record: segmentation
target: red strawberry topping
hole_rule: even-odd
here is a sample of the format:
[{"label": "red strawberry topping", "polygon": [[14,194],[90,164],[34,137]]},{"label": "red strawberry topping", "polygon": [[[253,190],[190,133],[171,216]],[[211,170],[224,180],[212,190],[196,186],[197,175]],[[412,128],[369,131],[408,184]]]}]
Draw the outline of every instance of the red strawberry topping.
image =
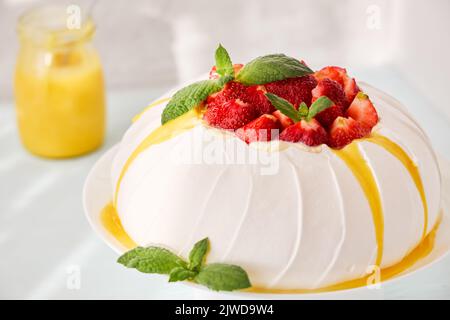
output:
[{"label": "red strawberry topping", "polygon": [[[354,98],[359,91],[359,89],[354,78],[350,78],[347,74],[346,69],[339,67],[333,66],[329,66],[321,69],[314,74],[317,80],[321,80],[327,78],[335,81],[339,83],[343,89],[348,103],[350,103]],[[349,105],[344,105],[345,108]]]},{"label": "red strawberry topping", "polygon": [[278,135],[280,128],[280,124],[277,118],[272,115],[264,114],[236,131],[236,135],[241,139],[247,143],[250,143],[256,141],[270,141]]},{"label": "red strawberry topping", "polygon": [[311,101],[312,96],[311,91],[316,86],[317,82],[313,76],[308,75],[303,77],[293,78],[287,79],[279,81],[269,83],[264,85],[267,91],[287,100],[291,103],[297,107],[302,101],[309,105]]},{"label": "red strawberry topping", "polygon": [[354,139],[358,139],[364,137],[368,133],[364,129],[358,122],[351,118],[338,117],[334,121],[329,131],[329,146],[333,148],[341,148],[352,142]]},{"label": "red strawberry topping", "polygon": [[277,110],[276,111],[272,113],[280,122],[282,127],[285,128],[286,128],[294,124],[294,121],[290,118],[282,113],[281,111]]},{"label": "red strawberry topping", "polygon": [[255,109],[248,104],[238,99],[234,99],[226,102],[222,104],[217,104],[209,105],[204,115],[204,118],[207,123],[212,126],[224,129],[231,129],[235,130],[243,126],[254,119],[258,116]]},{"label": "red strawberry topping", "polygon": [[369,132],[370,132],[373,127],[377,124],[378,120],[378,116],[377,112],[369,98],[365,93],[359,92],[347,110],[347,115],[357,121]]},{"label": "red strawberry topping", "polygon": [[346,99],[345,94],[339,84],[335,81],[331,80],[327,78],[323,78],[325,79],[320,80],[316,87],[312,91],[312,102],[316,101],[320,96],[326,96],[335,103],[334,105],[316,115],[316,119],[326,128],[328,128],[338,116],[344,116],[344,106],[346,103]]},{"label": "red strawberry topping", "polygon": [[310,120],[311,121],[302,120],[284,129],[280,135],[280,140],[292,142],[301,142],[309,146],[316,146],[327,142],[327,134],[324,128],[320,124],[319,122],[314,119]]},{"label": "red strawberry topping", "polygon": [[252,86],[246,87],[245,96],[242,97],[242,100],[251,105],[258,110],[259,114],[266,114],[271,113],[275,111],[275,109],[265,96],[266,91],[264,86]]}]

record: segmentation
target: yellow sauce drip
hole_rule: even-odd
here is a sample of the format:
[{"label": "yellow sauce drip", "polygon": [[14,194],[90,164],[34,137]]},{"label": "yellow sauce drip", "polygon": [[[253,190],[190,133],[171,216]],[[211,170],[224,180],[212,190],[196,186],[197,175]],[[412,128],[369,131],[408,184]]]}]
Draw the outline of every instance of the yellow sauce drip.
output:
[{"label": "yellow sauce drip", "polygon": [[161,104],[170,100],[172,98],[164,98],[159,100],[158,100],[154,102],[149,105],[141,112],[135,116],[133,117],[132,121],[133,123],[140,119],[144,113],[145,113],[152,108],[157,106]]},{"label": "yellow sauce drip", "polygon": [[384,220],[380,194],[374,177],[372,172],[366,161],[360,152],[357,141],[355,141],[340,150],[333,150],[347,165],[358,181],[367,199],[372,212],[375,231],[375,235],[377,246],[377,256],[375,262],[375,266],[380,266],[382,261],[384,241]]},{"label": "yellow sauce drip", "polygon": [[117,208],[117,200],[122,180],[131,164],[141,153],[151,146],[168,140],[182,133],[195,127],[201,121],[202,115],[202,111],[200,107],[193,109],[157,128],[148,135],[133,152],[123,167],[117,182],[114,198],[114,204]]},{"label": "yellow sauce drip", "polygon": [[[436,234],[442,217],[442,213],[436,224],[427,236],[420,242],[418,246],[402,259],[400,262],[389,267],[384,268],[379,271],[380,281],[386,281],[395,277],[410,268],[416,263],[427,256],[432,250],[434,246]],[[317,293],[334,291],[351,289],[374,284],[373,279],[372,281],[373,274],[369,274],[366,276],[361,278],[343,282],[335,285],[314,289],[277,289],[254,287],[243,291],[256,293],[277,294],[296,294]]]},{"label": "yellow sauce drip", "polygon": [[386,137],[378,134],[374,134],[369,138],[365,140],[371,142],[382,147],[398,159],[402,163],[409,173],[420,195],[424,210],[424,224],[422,236],[422,239],[424,239],[427,233],[428,225],[428,209],[427,202],[423,185],[419,170],[417,166],[404,150],[397,144]]},{"label": "yellow sauce drip", "polygon": [[104,228],[121,244],[127,249],[131,249],[137,246],[137,245],[126,232],[123,227],[120,219],[115,208],[110,201],[103,209],[100,216],[101,221]]}]

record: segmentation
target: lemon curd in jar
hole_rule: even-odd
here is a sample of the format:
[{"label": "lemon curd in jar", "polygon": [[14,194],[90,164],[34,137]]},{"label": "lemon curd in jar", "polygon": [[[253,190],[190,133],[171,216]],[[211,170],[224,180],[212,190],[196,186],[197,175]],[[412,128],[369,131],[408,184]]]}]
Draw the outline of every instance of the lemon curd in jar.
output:
[{"label": "lemon curd in jar", "polygon": [[15,85],[16,108],[20,135],[23,143],[29,151],[40,156],[56,158],[76,156],[93,150],[103,143],[105,124],[105,105],[103,75],[99,58],[96,51],[90,43],[95,29],[91,18],[85,18],[78,28],[68,29],[66,25],[67,14],[63,8],[49,8],[34,9],[19,20],[19,33],[21,45],[16,66]]}]

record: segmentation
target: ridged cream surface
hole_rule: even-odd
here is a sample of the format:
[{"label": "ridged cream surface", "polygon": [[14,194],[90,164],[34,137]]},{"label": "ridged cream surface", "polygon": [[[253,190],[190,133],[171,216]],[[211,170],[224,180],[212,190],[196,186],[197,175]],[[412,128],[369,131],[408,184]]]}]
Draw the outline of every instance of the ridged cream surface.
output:
[{"label": "ridged cream surface", "polygon": [[[161,244],[186,257],[195,242],[208,236],[212,245],[207,261],[232,263],[242,266],[249,274],[254,286],[285,289],[317,288],[365,276],[368,267],[375,262],[377,250],[372,212],[360,185],[346,163],[327,147],[312,150],[285,143],[279,151],[260,151],[279,165],[276,174],[261,175],[263,164],[199,164],[180,160],[182,154],[200,155],[206,145],[192,144],[193,138],[211,134],[215,140],[223,142],[223,148],[215,149],[226,159],[235,159],[236,155],[226,146],[231,140],[245,150],[247,146],[232,135],[220,134],[201,124],[161,144],[153,145],[141,153],[131,165],[123,178],[117,200],[116,207],[124,228],[134,241],[140,245]],[[362,140],[357,145],[371,170],[380,193],[384,219],[384,246],[382,268],[396,264],[421,241],[424,222],[424,210],[419,193],[408,171],[398,159],[378,145]],[[422,179],[428,206],[428,232],[436,224],[440,205],[440,176],[434,153],[426,136],[417,124],[395,100],[368,86],[362,86],[377,108],[381,120],[375,130],[400,145],[417,165]],[[125,162],[136,148],[159,124],[159,115],[165,103],[146,111],[130,128],[124,136],[112,167],[112,195],[116,190],[116,184]]]}]

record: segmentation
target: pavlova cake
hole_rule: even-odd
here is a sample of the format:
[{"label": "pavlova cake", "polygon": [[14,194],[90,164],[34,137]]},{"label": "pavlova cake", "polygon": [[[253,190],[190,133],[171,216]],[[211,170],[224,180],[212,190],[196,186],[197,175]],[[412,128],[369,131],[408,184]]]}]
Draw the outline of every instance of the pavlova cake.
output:
[{"label": "pavlova cake", "polygon": [[116,230],[121,230],[123,243],[131,250],[119,258],[119,263],[142,272],[168,274],[170,281],[189,280],[216,290],[244,289],[265,292],[302,292],[339,289],[364,285],[371,276],[383,280],[401,272],[430,250],[434,228],[438,225],[440,205],[440,177],[435,155],[422,129],[395,101],[369,86],[356,82],[343,68],[330,66],[314,72],[302,61],[280,54],[258,57],[245,65],[233,64],[225,49],[220,45],[215,54],[216,62],[207,79],[196,82],[158,100],[138,116],[121,141],[111,169],[113,202],[105,208],[104,219],[114,219]]}]

